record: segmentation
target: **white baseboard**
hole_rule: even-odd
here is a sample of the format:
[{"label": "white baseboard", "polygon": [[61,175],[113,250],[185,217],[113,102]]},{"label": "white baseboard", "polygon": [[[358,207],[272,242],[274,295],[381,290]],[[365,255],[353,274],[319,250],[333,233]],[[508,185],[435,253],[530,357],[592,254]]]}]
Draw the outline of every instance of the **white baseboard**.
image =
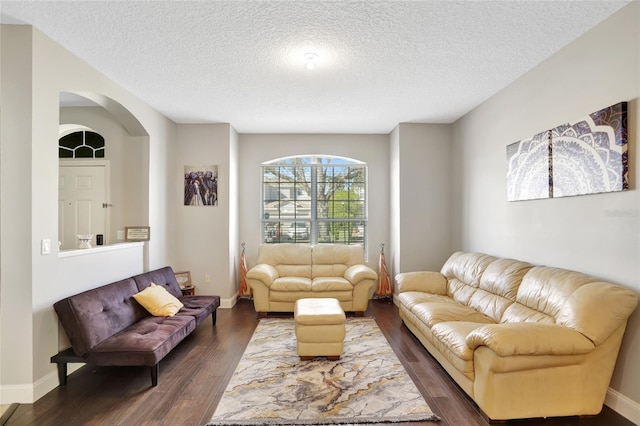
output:
[{"label": "white baseboard", "polygon": [[[8,385],[4,385],[0,386],[0,399],[3,404],[14,403],[31,404],[41,398],[52,390],[59,386],[57,369],[52,371],[39,380],[32,384]],[[67,374],[70,374],[86,364],[77,363],[69,363]]]},{"label": "white baseboard", "polygon": [[640,404],[623,395],[617,391],[609,388],[605,400],[605,405],[606,405],[619,414],[636,424],[640,426]]},{"label": "white baseboard", "polygon": [[58,374],[56,369],[34,383],[33,390],[33,395],[34,401],[36,401],[58,386],[59,386]]},{"label": "white baseboard", "polygon": [[19,385],[2,385],[0,388],[0,399],[2,402],[2,404],[19,403],[25,404],[29,404],[34,402],[33,396],[33,386],[30,384],[21,384]]},{"label": "white baseboard", "polygon": [[225,309],[230,309],[234,307],[237,302],[237,294],[235,294],[230,298],[221,298],[221,301],[220,308]]}]

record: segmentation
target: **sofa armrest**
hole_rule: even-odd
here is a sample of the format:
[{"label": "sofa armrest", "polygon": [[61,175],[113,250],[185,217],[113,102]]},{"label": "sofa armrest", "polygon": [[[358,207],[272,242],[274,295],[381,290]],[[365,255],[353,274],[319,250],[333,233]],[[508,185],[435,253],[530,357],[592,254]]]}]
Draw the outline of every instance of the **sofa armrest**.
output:
[{"label": "sofa armrest", "polygon": [[349,281],[353,286],[364,280],[377,280],[378,276],[376,272],[368,266],[361,264],[353,265],[346,270],[344,274],[344,278]]},{"label": "sofa armrest", "polygon": [[420,271],[418,272],[412,272],[400,273],[395,276],[397,287],[399,293],[410,291],[417,291],[434,294],[445,295],[447,294],[447,280],[445,276],[438,272],[424,271]]},{"label": "sofa armrest", "polygon": [[590,353],[595,347],[594,343],[582,334],[568,327],[554,324],[548,324],[528,322],[509,323],[485,325],[478,328],[469,333],[466,338],[467,345],[473,350],[480,346],[486,346],[498,355],[502,357],[518,355],[576,355]]},{"label": "sofa armrest", "polygon": [[279,274],[275,267],[271,265],[267,264],[258,264],[250,269],[247,273],[246,278],[260,281],[268,287],[272,284],[275,279],[279,278]]}]

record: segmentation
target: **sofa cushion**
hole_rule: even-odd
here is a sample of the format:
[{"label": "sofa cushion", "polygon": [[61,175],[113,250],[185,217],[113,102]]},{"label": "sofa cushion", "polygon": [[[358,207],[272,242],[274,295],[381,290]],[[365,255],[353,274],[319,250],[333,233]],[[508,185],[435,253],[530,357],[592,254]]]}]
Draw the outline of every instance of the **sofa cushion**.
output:
[{"label": "sofa cushion", "polygon": [[411,310],[416,304],[428,302],[451,303],[455,304],[458,303],[448,296],[441,295],[421,292],[419,291],[406,291],[408,292],[403,292],[397,295],[398,301],[404,306],[408,309]]},{"label": "sofa cushion", "polygon": [[456,322],[444,322],[437,325],[431,331],[432,336],[431,340],[433,345],[435,346],[442,356],[446,358],[452,366],[470,380],[474,380],[475,375],[474,362],[474,352],[468,348],[465,342],[465,336],[472,332],[476,328],[484,324],[469,322]]},{"label": "sofa cushion", "polygon": [[150,313],[155,316],[162,316],[166,317],[175,315],[184,305],[179,300],[179,299],[170,294],[164,287],[158,286],[152,282],[147,288],[133,295],[133,298],[145,308]]},{"label": "sofa cushion", "polygon": [[470,307],[455,303],[425,302],[414,305],[411,311],[416,315],[431,328],[440,322],[455,321],[477,322],[478,323],[489,324],[496,323],[493,319],[486,315]]},{"label": "sofa cushion", "polygon": [[510,259],[498,259],[488,265],[481,277],[478,290],[474,292],[469,301],[469,305],[479,311],[484,313],[492,318],[496,321],[500,321],[505,311],[516,299],[518,287],[523,277],[533,266],[528,263]]},{"label": "sofa cushion", "polygon": [[546,314],[533,309],[516,302],[510,305],[504,312],[500,321],[502,323],[529,322],[533,322],[551,324],[555,324],[555,318]]},{"label": "sofa cushion", "polygon": [[519,288],[516,300],[523,305],[548,315],[555,318],[560,311],[564,303],[577,288],[587,283],[597,281],[595,278],[581,273],[552,267],[536,266],[531,269],[525,275]]},{"label": "sofa cushion", "polygon": [[584,285],[574,291],[563,305],[556,318],[556,323],[570,327],[583,334],[596,344],[600,345],[617,329],[624,326],[627,318],[636,308],[638,301],[635,292],[607,282],[592,282]]},{"label": "sofa cushion", "polygon": [[130,278],[80,293],[61,300],[54,304],[54,308],[69,338],[71,344],[76,355],[83,357],[89,351],[101,342],[144,318],[149,316],[148,312],[132,298],[133,294],[137,293],[138,289],[134,280]]},{"label": "sofa cushion", "polygon": [[454,322],[442,322],[433,326],[431,330],[434,337],[441,342],[454,354],[459,358],[465,360],[473,360],[473,350],[467,345],[466,340],[467,336],[474,330],[486,325],[485,323],[480,323],[461,321],[456,321]]},{"label": "sofa cushion", "polygon": [[172,295],[177,298],[182,297],[182,292],[178,283],[175,277],[174,270],[168,266],[134,276],[131,278],[135,281],[139,291],[141,291],[148,287],[152,282],[155,284],[164,288]]},{"label": "sofa cushion", "polygon": [[449,258],[442,267],[441,273],[446,276],[451,277],[456,277],[474,287],[479,287],[479,282],[482,275],[488,266],[499,258],[483,253],[456,253]]},{"label": "sofa cushion", "polygon": [[196,322],[194,318],[189,316],[175,316],[171,317],[147,317],[137,322],[126,329],[105,340],[91,350],[86,361],[98,365],[137,365],[152,366],[156,364],[173,348],[195,329]]},{"label": "sofa cushion", "polygon": [[180,298],[180,302],[185,306],[175,314],[179,316],[183,315],[196,317],[196,325],[201,323],[220,306],[220,296],[195,295],[193,296],[184,296]]}]

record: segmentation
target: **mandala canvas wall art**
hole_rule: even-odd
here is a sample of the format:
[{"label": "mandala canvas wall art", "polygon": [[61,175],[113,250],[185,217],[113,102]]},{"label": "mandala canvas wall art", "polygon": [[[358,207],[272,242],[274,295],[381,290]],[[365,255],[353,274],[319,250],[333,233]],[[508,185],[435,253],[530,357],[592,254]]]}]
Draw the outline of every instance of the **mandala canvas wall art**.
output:
[{"label": "mandala canvas wall art", "polygon": [[[622,102],[590,114],[574,122],[561,125],[532,137],[507,146],[507,200],[512,201],[545,198],[551,198],[628,190],[628,169],[627,102]],[[543,177],[545,170],[545,158],[547,175]]]},{"label": "mandala canvas wall art", "polygon": [[558,197],[620,191],[628,189],[628,172],[627,103],[623,102],[590,114],[575,122],[562,125],[552,129],[552,163],[553,197]]},{"label": "mandala canvas wall art", "polygon": [[544,132],[536,135],[531,138],[522,140],[507,146],[507,157],[508,163],[507,176],[508,200],[511,201],[535,199],[550,198],[549,171],[550,157],[548,132]]}]

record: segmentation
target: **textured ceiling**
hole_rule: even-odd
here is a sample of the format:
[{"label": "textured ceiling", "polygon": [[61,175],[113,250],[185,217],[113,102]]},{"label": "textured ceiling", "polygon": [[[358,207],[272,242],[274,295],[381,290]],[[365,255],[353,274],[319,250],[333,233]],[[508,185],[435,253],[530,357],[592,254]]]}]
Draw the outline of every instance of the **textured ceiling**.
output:
[{"label": "textured ceiling", "polygon": [[[179,124],[228,122],[241,133],[297,132],[302,133],[388,133],[400,122],[452,123],[629,2],[625,1],[181,1],[1,1],[2,23],[29,23]],[[317,67],[311,71],[305,68],[304,53],[317,53]]]}]

